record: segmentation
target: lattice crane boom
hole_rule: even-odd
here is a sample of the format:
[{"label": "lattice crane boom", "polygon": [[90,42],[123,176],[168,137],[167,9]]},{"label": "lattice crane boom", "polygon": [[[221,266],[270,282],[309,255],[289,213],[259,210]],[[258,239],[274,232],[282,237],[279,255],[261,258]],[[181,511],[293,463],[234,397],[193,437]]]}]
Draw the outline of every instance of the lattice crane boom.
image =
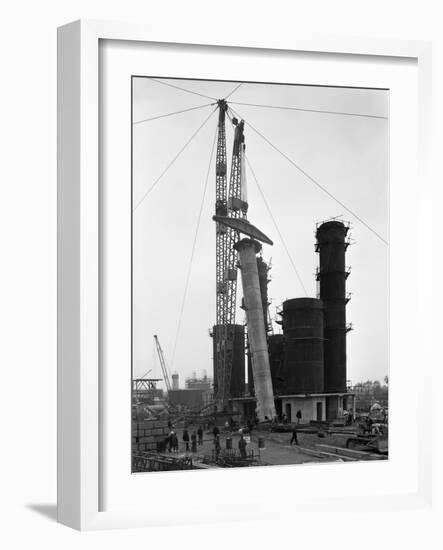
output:
[{"label": "lattice crane boom", "polygon": [[[215,386],[216,399],[223,401],[224,375],[224,352],[225,342],[224,327],[226,323],[226,291],[225,278],[227,231],[225,227],[220,224],[216,224],[216,326],[213,336],[214,340],[215,360],[215,374],[216,388]],[[215,211],[216,215],[227,216],[227,165],[226,142],[226,130],[225,125],[227,106],[225,100],[218,100],[219,113],[216,158],[216,198]]]},{"label": "lattice crane boom", "polygon": [[158,338],[157,335],[154,335],[154,338],[158,355],[166,387],[168,392],[172,391],[171,390],[171,385],[169,377],[168,369],[166,363],[165,357]]},{"label": "lattice crane boom", "polygon": [[[239,237],[239,232],[222,224],[216,223],[217,304],[216,329],[213,336],[215,340],[216,400],[225,409],[229,397],[232,366],[233,362],[237,289],[237,253],[233,246]],[[218,102],[219,110],[216,175],[216,216],[239,218],[246,216],[247,208],[247,203],[244,199],[242,181],[244,174],[244,122],[233,119],[233,124],[236,126],[234,140],[230,175],[229,196],[227,186],[227,165],[225,124],[227,105],[223,99]]]}]

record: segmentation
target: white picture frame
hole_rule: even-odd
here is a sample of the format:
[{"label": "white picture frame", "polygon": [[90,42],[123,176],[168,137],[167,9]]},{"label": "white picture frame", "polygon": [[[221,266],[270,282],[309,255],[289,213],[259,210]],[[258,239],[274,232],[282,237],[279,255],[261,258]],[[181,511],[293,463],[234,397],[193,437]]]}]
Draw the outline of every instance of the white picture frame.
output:
[{"label": "white picture frame", "polygon": [[[427,199],[432,184],[429,176],[431,48],[429,43],[420,42],[306,35],[294,37],[282,36],[278,39],[255,36],[253,32],[220,31],[220,35],[207,38],[203,29],[199,35],[188,36],[186,30],[165,32],[160,25],[147,26],[114,22],[78,21],[60,28],[58,34],[58,347],[58,517],[60,523],[82,530],[166,524],[189,520],[185,513],[181,520],[176,510],[167,515],[160,505],[155,512],[152,507],[134,508],[123,502],[121,508],[103,512],[100,505],[100,484],[103,480],[100,468],[102,410],[99,403],[101,369],[99,348],[100,326],[100,237],[99,215],[100,207],[99,180],[99,44],[101,40],[174,44],[193,44],[203,49],[215,46],[243,50],[247,48],[277,51],[297,51],[355,56],[383,56],[415,59],[418,67],[418,161],[419,173],[416,185],[421,198],[419,213],[421,232],[430,232],[430,205]],[[381,506],[388,508],[416,508],[430,505],[432,492],[431,445],[430,429],[422,424],[419,428],[418,465],[416,490],[385,495]],[[284,501],[307,511],[319,509],[323,496],[318,496],[299,502],[285,494]],[[424,244],[415,260],[420,263],[419,276],[421,281],[432,260],[432,249]],[[263,517],[266,513],[267,496],[265,491],[261,497],[255,496],[255,507],[243,517]],[[376,495],[351,496],[353,503],[370,510]],[[430,386],[432,362],[429,350],[428,357],[423,358],[423,377]],[[417,387],[418,409],[429,407],[429,401],[420,383]],[[212,513],[205,504],[207,498],[201,498],[200,520],[210,521]],[[431,318],[425,292],[420,301],[420,312]],[[228,512],[224,519],[232,519]]]}]

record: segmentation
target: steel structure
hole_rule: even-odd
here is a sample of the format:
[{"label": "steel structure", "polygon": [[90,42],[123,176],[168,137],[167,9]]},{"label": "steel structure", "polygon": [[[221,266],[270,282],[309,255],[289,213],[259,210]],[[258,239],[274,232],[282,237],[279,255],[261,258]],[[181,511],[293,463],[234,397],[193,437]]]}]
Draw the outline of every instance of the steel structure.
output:
[{"label": "steel structure", "polygon": [[319,253],[320,265],[317,274],[317,279],[319,283],[319,296],[324,304],[324,383],[326,392],[346,392],[346,336],[351,327],[346,324],[346,305],[349,300],[349,296],[346,292],[346,282],[351,270],[345,267],[345,259],[346,251],[350,243],[346,238],[350,228],[340,221],[332,220],[323,223],[317,227],[316,235],[317,241],[315,250]]},{"label": "steel structure", "polygon": [[161,366],[162,372],[164,377],[165,383],[168,393],[172,390],[168,371],[163,351],[162,349],[158,338],[157,335],[154,335],[154,338]]},{"label": "steel structure", "polygon": [[[234,227],[230,227],[216,221],[216,325],[221,328],[213,333],[215,341],[215,377],[217,381],[215,399],[222,409],[227,408],[230,391],[231,376],[234,352],[235,323],[237,295],[237,251],[233,248],[239,237],[239,231]],[[244,176],[244,122],[233,119],[235,130],[229,187],[229,193],[227,186],[227,166],[225,122],[226,118],[227,104],[225,100],[218,100],[219,114],[216,165],[216,201],[215,210],[216,218],[245,218],[247,211],[247,202],[244,195],[245,185],[241,183]]]},{"label": "steel structure", "polygon": [[324,392],[324,313],[323,302],[317,298],[303,298],[305,297],[286,300],[283,304],[282,321],[285,351],[281,375],[284,381],[284,390],[286,394],[319,393]]},{"label": "steel structure", "polygon": [[162,391],[157,389],[156,384],[161,381],[161,379],[145,378],[136,378],[138,379],[133,379],[132,392],[133,399],[138,400],[150,394],[154,396],[157,393]]}]

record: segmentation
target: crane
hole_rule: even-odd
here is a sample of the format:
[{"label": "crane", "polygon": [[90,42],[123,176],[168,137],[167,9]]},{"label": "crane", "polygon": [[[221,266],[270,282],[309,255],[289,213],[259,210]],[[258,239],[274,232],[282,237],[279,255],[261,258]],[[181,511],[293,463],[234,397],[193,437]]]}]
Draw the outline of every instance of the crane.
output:
[{"label": "crane", "polygon": [[160,362],[162,371],[164,377],[166,388],[168,392],[168,394],[171,390],[171,385],[170,381],[167,367],[166,362],[163,351],[162,349],[157,335],[154,335],[154,339],[155,341],[156,347]]},{"label": "crane", "polygon": [[[213,336],[214,340],[215,360],[215,377],[216,385],[215,390],[216,394],[215,399],[220,402],[223,408],[224,392],[224,383],[225,361],[224,353],[226,342],[225,328],[226,322],[226,290],[225,275],[227,248],[227,228],[220,224],[216,224],[216,325]],[[227,164],[225,119],[226,121],[227,102],[221,99],[218,102],[219,113],[218,124],[216,160],[216,193],[215,214],[221,216],[227,216]]]},{"label": "crane", "polygon": [[[230,390],[231,375],[233,359],[237,290],[237,252],[234,247],[239,237],[239,233],[236,229],[216,222],[216,329],[214,333],[215,342],[216,394],[215,398],[222,408],[226,408]],[[216,164],[216,216],[222,217],[245,218],[247,211],[244,160],[244,121],[239,121],[235,118],[231,119],[235,130],[230,176],[229,193],[227,187],[227,164],[225,123],[227,108],[226,100],[218,100],[219,115]]]}]

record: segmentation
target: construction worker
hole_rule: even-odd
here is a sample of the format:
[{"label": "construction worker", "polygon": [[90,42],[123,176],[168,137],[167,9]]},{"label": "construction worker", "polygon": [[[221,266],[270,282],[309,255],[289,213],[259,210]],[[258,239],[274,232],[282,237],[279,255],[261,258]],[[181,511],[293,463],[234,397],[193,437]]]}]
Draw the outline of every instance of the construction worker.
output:
[{"label": "construction worker", "polygon": [[203,430],[201,425],[200,425],[197,431],[198,437],[198,445],[202,445],[203,443]]},{"label": "construction worker", "polygon": [[299,424],[301,420],[302,416],[302,413],[300,409],[299,409],[296,414],[297,422],[297,424]]},{"label": "construction worker", "polygon": [[167,439],[168,439],[168,451],[170,452],[174,450],[174,432],[171,430]]},{"label": "construction worker", "polygon": [[246,442],[242,433],[240,437],[240,439],[238,445],[241,457],[244,458],[248,457],[247,456],[246,449]]},{"label": "construction worker", "polygon": [[192,453],[196,453],[197,451],[197,435],[195,429],[192,433],[191,438],[191,449]]},{"label": "construction worker", "polygon": [[187,429],[185,429],[183,433],[183,440],[185,443],[185,449],[187,453],[189,450],[189,441],[190,439],[189,434]]},{"label": "construction worker", "polygon": [[290,445],[292,445],[294,442],[297,446],[298,445],[297,430],[295,426],[294,427],[292,431],[292,437],[290,441]]},{"label": "construction worker", "polygon": [[176,434],[172,430],[171,435],[171,447],[173,452],[178,452],[178,438]]},{"label": "construction worker", "polygon": [[213,432],[214,440],[214,444],[216,440],[220,433],[220,431],[217,425],[214,425],[214,427],[212,431]]}]

